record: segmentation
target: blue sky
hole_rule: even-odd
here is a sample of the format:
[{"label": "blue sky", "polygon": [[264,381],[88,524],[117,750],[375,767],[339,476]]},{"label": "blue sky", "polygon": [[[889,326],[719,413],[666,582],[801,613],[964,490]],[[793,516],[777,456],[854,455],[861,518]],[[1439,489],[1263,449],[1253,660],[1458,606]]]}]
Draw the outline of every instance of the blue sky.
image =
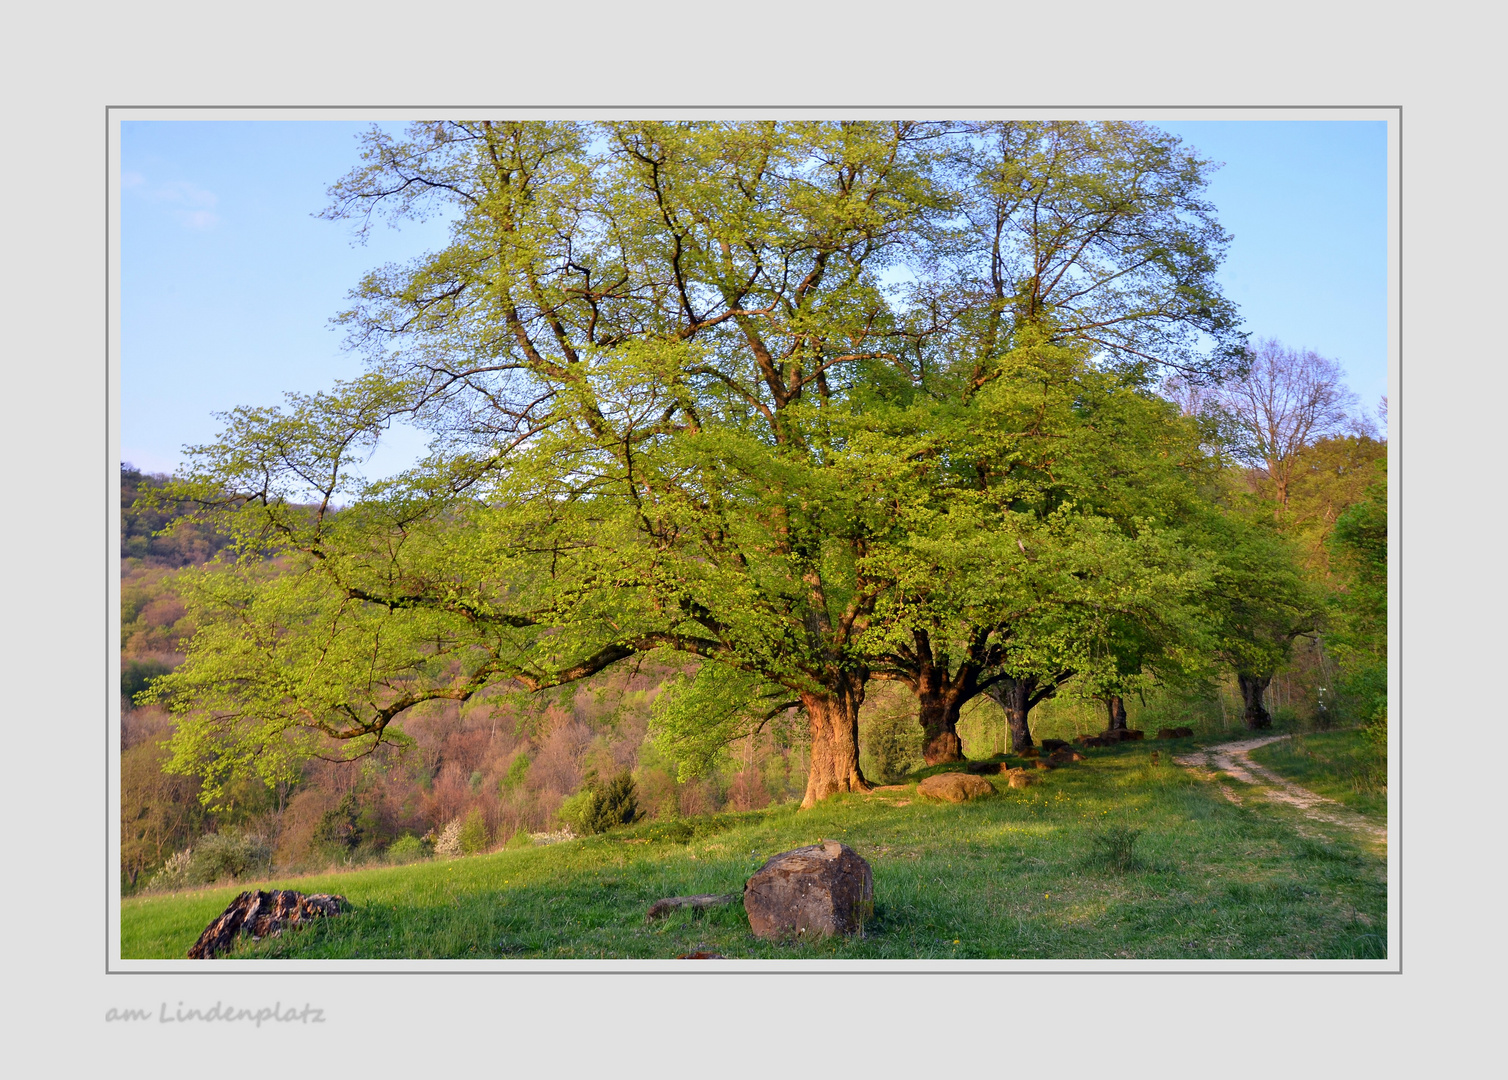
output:
[{"label": "blue sky", "polygon": [[[366,123],[318,121],[169,121],[123,122],[121,142],[121,456],[147,471],[173,471],[185,445],[212,441],[220,427],[213,414],[240,405],[275,404],[284,391],[314,392],[359,371],[330,322],[365,271],[383,263],[408,259],[445,242],[444,221],[374,228],[365,246],[353,245],[350,225],[318,219],[328,186],[357,163],[356,135]],[[1220,279],[1254,337],[1269,337],[1337,359],[1366,409],[1372,409],[1387,388],[1386,129],[1382,122],[1297,120],[1158,123],[1222,167],[1213,174],[1208,194],[1233,240]],[[368,465],[374,475],[402,466],[421,445],[417,436],[399,432]]]}]

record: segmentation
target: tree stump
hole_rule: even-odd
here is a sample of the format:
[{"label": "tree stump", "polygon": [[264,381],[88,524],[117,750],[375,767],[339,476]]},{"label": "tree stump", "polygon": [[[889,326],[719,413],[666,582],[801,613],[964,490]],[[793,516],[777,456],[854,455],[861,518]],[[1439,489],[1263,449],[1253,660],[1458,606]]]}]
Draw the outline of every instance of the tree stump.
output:
[{"label": "tree stump", "polygon": [[981,777],[967,773],[950,772],[935,774],[926,778],[919,784],[918,791],[920,795],[941,799],[955,803],[960,803],[976,798],[993,794],[995,790],[992,784]]},{"label": "tree stump", "polygon": [[211,958],[230,951],[237,934],[246,933],[252,940],[279,935],[286,926],[297,925],[315,918],[333,916],[349,908],[343,896],[323,894],[304,895],[292,890],[272,890],[268,891],[245,891],[238,895],[221,915],[210,923],[187,954],[188,958],[197,959]]},{"label": "tree stump", "polygon": [[873,915],[873,877],[868,863],[853,850],[835,840],[800,848],[774,855],[746,883],[743,899],[753,933],[762,939],[777,939],[797,935],[817,937],[862,933],[864,922]]}]

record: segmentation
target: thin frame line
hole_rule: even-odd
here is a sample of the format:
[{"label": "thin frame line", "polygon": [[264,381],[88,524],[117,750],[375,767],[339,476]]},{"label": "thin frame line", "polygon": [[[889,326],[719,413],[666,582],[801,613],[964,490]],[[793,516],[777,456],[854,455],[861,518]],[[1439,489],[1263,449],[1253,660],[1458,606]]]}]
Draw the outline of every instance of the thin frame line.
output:
[{"label": "thin frame line", "polygon": [[[729,104],[714,106],[680,106],[676,104],[641,106],[549,106],[514,104],[510,106],[401,106],[373,104],[357,106],[250,106],[246,103],[229,106],[206,106],[199,104],[176,106],[106,106],[106,160],[104,164],[104,198],[106,202],[106,296],[104,325],[106,390],[104,397],[107,476],[112,465],[119,472],[119,462],[113,461],[115,445],[110,427],[110,307],[113,245],[111,227],[113,206],[110,197],[110,138],[114,112],[249,112],[368,112],[373,109],[397,109],[405,112],[463,110],[539,110],[543,112],[632,112],[636,110],[669,110],[673,112],[750,112],[761,109],[786,110],[793,112],[892,112],[896,110],[947,110],[959,112],[999,112],[1003,110],[1076,110],[1080,112],[1146,112],[1163,109],[1175,112],[1322,112],[1394,112],[1398,142],[1395,160],[1389,162],[1398,166],[1398,215],[1395,220],[1398,231],[1398,275],[1395,282],[1398,296],[1398,394],[1401,398],[1404,375],[1404,245],[1404,175],[1404,152],[1402,146],[1402,106],[1356,106],[1323,106],[1319,104],[1271,106],[1178,106],[1042,106],[926,106],[849,106],[842,104],[827,106],[736,106]],[[812,971],[772,970],[763,967],[750,971],[719,969],[710,971],[700,970],[704,974],[880,974],[1008,974],[1186,974],[1228,974],[1233,977],[1254,974],[1402,974],[1404,967],[1402,940],[1402,892],[1404,885],[1401,849],[1396,849],[1398,864],[1398,894],[1389,896],[1389,924],[1398,919],[1398,967],[1392,971],[1334,971],[1305,968],[1298,970],[1212,971],[1125,971],[1122,967],[1073,971],[981,971],[974,968],[940,971],[917,971],[870,968],[854,971],[828,969]],[[651,970],[626,971],[615,968],[574,968],[568,971],[442,971],[430,970],[412,971],[377,968],[322,968],[316,971],[274,971],[268,970],[238,971],[238,974],[381,974],[542,974],[682,974],[683,971]],[[1402,448],[1399,444],[1396,454],[1398,465],[1398,566],[1398,666],[1397,672],[1399,721],[1401,725],[1404,637],[1402,627]],[[109,943],[112,926],[110,911],[117,898],[106,884],[106,974],[229,974],[229,971],[154,971],[114,970],[110,967]],[[1402,776],[1404,761],[1398,753],[1398,823],[1389,829],[1389,853],[1402,838]],[[110,797],[110,768],[112,749],[112,723],[106,722],[106,799]],[[106,569],[106,652],[113,640],[110,631],[110,590],[113,581]],[[119,507],[114,507],[115,521],[107,519],[106,532],[107,549],[115,536],[115,527],[119,519]],[[110,698],[110,675],[106,670],[106,709],[109,714]],[[1386,489],[1392,502],[1394,478],[1390,474]],[[106,821],[106,851],[110,850],[110,821]],[[1399,415],[1397,433],[1402,434],[1402,419]],[[1398,747],[1402,748],[1402,734],[1399,726]],[[107,479],[107,497],[113,485]]]}]

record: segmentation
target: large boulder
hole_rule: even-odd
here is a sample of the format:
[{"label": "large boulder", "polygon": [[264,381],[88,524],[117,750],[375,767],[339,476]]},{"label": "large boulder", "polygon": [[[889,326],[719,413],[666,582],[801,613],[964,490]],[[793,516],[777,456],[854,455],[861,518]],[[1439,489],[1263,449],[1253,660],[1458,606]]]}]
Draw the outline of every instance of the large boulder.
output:
[{"label": "large boulder", "polygon": [[794,936],[819,937],[862,933],[864,923],[873,913],[873,874],[867,862],[849,847],[834,840],[773,855],[745,884],[743,899],[753,933],[762,939],[779,939]]},{"label": "large boulder", "polygon": [[993,794],[995,790],[990,781],[969,773],[947,772],[935,774],[926,778],[919,784],[918,791],[920,795],[936,798],[955,803],[961,803],[971,799]]},{"label": "large boulder", "polygon": [[237,934],[245,934],[253,940],[280,935],[284,928],[301,924],[316,918],[335,916],[350,906],[342,896],[323,894],[304,895],[293,890],[243,891],[219,916],[208,925],[186,956],[193,959],[207,959],[230,951]]}]

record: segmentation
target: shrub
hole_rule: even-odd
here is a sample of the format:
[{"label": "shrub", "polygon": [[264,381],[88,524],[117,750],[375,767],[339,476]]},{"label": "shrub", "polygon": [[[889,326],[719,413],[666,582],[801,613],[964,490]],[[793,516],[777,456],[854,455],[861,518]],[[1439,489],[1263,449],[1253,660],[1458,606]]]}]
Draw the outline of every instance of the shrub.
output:
[{"label": "shrub", "polygon": [[271,849],[260,836],[229,831],[202,835],[195,845],[172,855],[147,886],[152,891],[170,890],[212,883],[228,878],[234,880],[249,873],[268,872],[271,868]]},{"label": "shrub", "polygon": [[446,824],[435,838],[433,844],[434,853],[437,857],[448,858],[456,857],[462,854],[460,840],[462,822],[459,817]]},{"label": "shrub", "polygon": [[186,887],[191,884],[190,873],[192,866],[193,852],[192,848],[187,848],[171,856],[146,887],[154,891],[163,891]]},{"label": "shrub", "polygon": [[430,852],[428,844],[422,839],[406,833],[394,841],[387,850],[387,857],[389,861],[398,864],[412,863],[427,858]]},{"label": "shrub", "polygon": [[489,836],[484,814],[480,808],[474,806],[468,813],[459,830],[457,841],[461,853],[467,855],[480,853],[487,850],[489,843]]},{"label": "shrub", "polygon": [[201,838],[193,853],[191,876],[194,883],[208,883],[228,878],[237,879],[250,872],[270,870],[271,850],[261,837],[234,832],[211,833]]},{"label": "shrub", "polygon": [[644,816],[637,803],[637,789],[631,773],[625,770],[604,785],[599,785],[594,777],[590,777],[587,787],[565,800],[558,812],[559,819],[580,835],[606,832],[610,829],[635,822]]}]

